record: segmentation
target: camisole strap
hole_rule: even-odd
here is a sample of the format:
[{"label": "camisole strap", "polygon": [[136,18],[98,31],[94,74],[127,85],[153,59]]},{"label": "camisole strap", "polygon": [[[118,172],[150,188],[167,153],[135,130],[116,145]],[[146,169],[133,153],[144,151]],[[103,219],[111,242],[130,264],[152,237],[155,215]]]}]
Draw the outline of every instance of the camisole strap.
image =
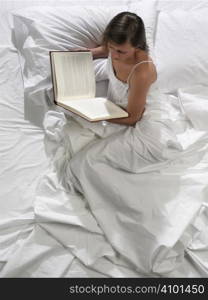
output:
[{"label": "camisole strap", "polygon": [[134,65],[127,79],[127,83],[129,84],[130,77],[131,77],[136,67],[140,64],[144,63],[149,62],[153,63],[153,61],[148,60],[146,61],[142,61]]}]

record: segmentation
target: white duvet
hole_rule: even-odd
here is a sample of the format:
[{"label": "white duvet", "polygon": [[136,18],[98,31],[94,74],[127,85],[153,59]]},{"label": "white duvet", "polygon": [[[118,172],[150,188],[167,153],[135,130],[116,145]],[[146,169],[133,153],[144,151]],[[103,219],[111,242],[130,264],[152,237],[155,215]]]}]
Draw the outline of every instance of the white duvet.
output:
[{"label": "white duvet", "polygon": [[[194,256],[193,251],[208,247],[205,240],[199,240],[205,233],[207,220],[202,216],[207,214],[207,182],[208,174],[207,163],[208,155],[207,132],[194,129],[185,114],[181,111],[177,97],[169,96],[169,104],[170,112],[178,137],[184,149],[175,156],[164,162],[156,164],[138,173],[127,172],[112,165],[104,160],[100,160],[102,148],[108,146],[104,138],[98,135],[91,129],[85,128],[71,118],[66,116],[61,112],[49,111],[46,115],[44,123],[46,136],[45,141],[47,154],[51,156],[51,169],[39,180],[34,207],[37,221],[47,233],[67,249],[85,265],[100,272],[114,277],[121,276],[168,276],[177,275],[177,271],[183,264],[185,255]],[[24,274],[26,266],[29,273],[30,269],[20,257],[13,257],[16,267],[12,266],[12,259],[5,268],[5,276]],[[188,146],[182,142],[187,139],[190,131],[194,132]],[[196,101],[192,94],[190,89],[190,99]],[[41,228],[37,227],[35,233],[39,232]],[[208,96],[204,88],[204,97]],[[180,99],[184,98],[180,90]],[[76,176],[72,176],[72,169]]]}]

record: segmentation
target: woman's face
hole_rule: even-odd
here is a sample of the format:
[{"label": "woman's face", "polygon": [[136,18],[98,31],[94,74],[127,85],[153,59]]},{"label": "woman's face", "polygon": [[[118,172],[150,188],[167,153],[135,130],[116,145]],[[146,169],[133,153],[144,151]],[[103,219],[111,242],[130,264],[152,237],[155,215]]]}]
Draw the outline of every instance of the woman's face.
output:
[{"label": "woman's face", "polygon": [[108,42],[108,48],[110,53],[113,60],[115,60],[123,62],[130,60],[134,58],[136,53],[139,50],[134,47],[128,42],[125,43],[120,45],[112,42]]}]

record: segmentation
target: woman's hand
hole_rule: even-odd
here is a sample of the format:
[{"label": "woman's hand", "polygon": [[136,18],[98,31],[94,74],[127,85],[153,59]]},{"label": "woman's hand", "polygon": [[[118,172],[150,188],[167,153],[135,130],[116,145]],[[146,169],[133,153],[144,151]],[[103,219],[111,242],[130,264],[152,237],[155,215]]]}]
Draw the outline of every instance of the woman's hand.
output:
[{"label": "woman's hand", "polygon": [[105,47],[101,45],[102,46],[100,46],[93,48],[84,48],[86,47],[80,48],[76,48],[69,50],[72,51],[79,52],[86,51],[90,51],[92,53],[93,59],[102,58],[106,58],[108,55],[108,51]]},{"label": "woman's hand", "polygon": [[103,45],[90,49],[91,53],[92,51],[93,57],[94,59],[99,58],[107,58],[108,56],[108,49],[104,46]]}]

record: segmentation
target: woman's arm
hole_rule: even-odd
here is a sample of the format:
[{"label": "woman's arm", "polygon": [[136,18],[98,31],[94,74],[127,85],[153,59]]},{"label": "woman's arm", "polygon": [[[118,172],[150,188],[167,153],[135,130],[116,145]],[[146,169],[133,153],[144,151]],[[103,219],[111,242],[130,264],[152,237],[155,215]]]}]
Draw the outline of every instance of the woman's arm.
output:
[{"label": "woman's arm", "polygon": [[119,118],[107,120],[108,122],[115,123],[123,125],[128,125],[133,126],[137,123],[136,122],[140,120],[145,109],[146,99],[147,93],[151,84],[152,83],[148,74],[145,69],[140,68],[140,70],[136,69],[134,71],[131,77],[130,82],[130,87],[129,91],[128,104],[126,109],[127,113],[128,111],[129,117],[125,118]]}]

